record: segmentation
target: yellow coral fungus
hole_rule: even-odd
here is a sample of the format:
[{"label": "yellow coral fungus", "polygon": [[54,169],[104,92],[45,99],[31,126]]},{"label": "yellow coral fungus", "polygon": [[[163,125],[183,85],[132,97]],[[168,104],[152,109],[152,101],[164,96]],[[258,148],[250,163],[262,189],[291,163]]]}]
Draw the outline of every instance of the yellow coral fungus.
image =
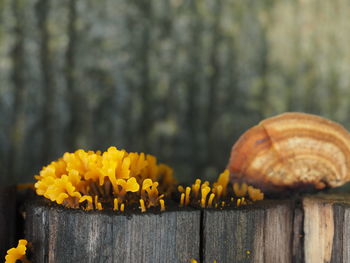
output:
[{"label": "yellow coral fungus", "polygon": [[60,178],[56,178],[51,185],[48,186],[46,191],[44,195],[47,198],[53,201],[55,201],[59,204],[61,204],[65,201],[69,203],[70,206],[74,207],[77,205],[77,201],[80,199],[81,195],[75,188],[67,175],[64,175]]},{"label": "yellow coral fungus", "polygon": [[197,207],[199,206],[203,208],[217,208],[227,206],[238,206],[250,204],[258,200],[262,200],[264,198],[264,194],[260,190],[246,184],[230,183],[229,180],[229,171],[225,170],[224,172],[220,174],[216,182],[211,185],[208,181],[201,183],[201,179],[196,179],[194,184],[191,185],[191,187],[178,187],[178,191],[180,194],[180,207],[189,205]]},{"label": "yellow coral fungus", "polygon": [[201,187],[201,181],[200,179],[196,179],[195,184],[192,185],[192,191],[194,194],[194,198],[197,199],[199,194],[199,190]]},{"label": "yellow coral fungus", "polygon": [[182,192],[181,194],[180,201],[180,207],[184,206],[185,195],[186,194]]},{"label": "yellow coral fungus", "polygon": [[114,211],[118,211],[119,209],[119,207],[118,198],[114,198],[114,204],[113,209]]},{"label": "yellow coral fungus", "polygon": [[27,240],[23,240],[23,239],[18,241],[18,244],[16,248],[12,248],[7,251],[7,255],[5,257],[5,263],[15,263],[19,260],[24,263],[29,263],[29,261],[26,256],[27,244],[28,243]]},{"label": "yellow coral fungus", "polygon": [[141,212],[146,212],[146,209],[145,204],[143,199],[140,199],[139,202],[140,202],[140,206]]},{"label": "yellow coral fungus", "polygon": [[244,183],[241,185],[237,184],[239,183],[234,183],[233,186],[233,190],[236,196],[240,197],[244,197],[247,193],[248,186],[246,186],[248,185]]},{"label": "yellow coral fungus", "polygon": [[142,191],[144,191],[142,194],[141,192],[141,196],[147,196],[146,203],[147,208],[149,208],[153,206],[157,206],[159,202],[159,200],[163,198],[165,196],[163,195],[159,195],[158,187],[159,183],[157,182],[152,182],[152,180],[150,179],[146,179],[144,182],[147,180],[147,182],[143,184]]},{"label": "yellow coral fungus", "polygon": [[221,186],[223,194],[226,195],[227,191],[227,186],[229,182],[229,170],[227,169],[222,173],[220,174],[216,183],[213,184],[214,188],[220,186]]},{"label": "yellow coral fungus", "polygon": [[251,200],[254,201],[263,200],[264,198],[264,193],[262,193],[260,189],[257,189],[251,186],[248,186],[248,194]]},{"label": "yellow coral fungus", "polygon": [[98,201],[98,197],[96,194],[95,198],[94,202],[95,200],[95,209],[100,210],[104,209],[103,208],[101,202]]},{"label": "yellow coral fungus", "polygon": [[215,195],[214,193],[211,193],[208,201],[208,207],[212,207],[213,202]]},{"label": "yellow coral fungus", "polygon": [[191,188],[190,187],[186,187],[185,198],[185,205],[187,206],[190,202],[190,198]]},{"label": "yellow coral fungus", "polygon": [[138,192],[140,187],[136,180],[136,178],[132,177],[127,180],[123,179],[119,179],[115,181],[116,186],[114,189],[114,193],[122,200],[124,200],[125,196],[127,193],[128,192]]},{"label": "yellow coral fungus", "polygon": [[184,187],[180,185],[179,184],[178,188],[177,188],[180,193],[184,193],[185,191]]},{"label": "yellow coral fungus", "polygon": [[165,197],[169,197],[175,188],[176,182],[173,176],[173,171],[169,166],[157,162],[157,160],[154,156],[141,153],[128,153],[124,150],[119,150],[115,147],[109,147],[106,152],[77,150],[73,153],[66,153],[59,160],[52,162],[41,170],[39,175],[34,177],[38,180],[35,184],[36,193],[57,203],[71,208],[96,209],[101,209],[107,207],[117,211],[122,211],[121,206],[132,206],[143,199],[147,208],[152,206],[161,208],[160,199]]},{"label": "yellow coral fungus", "polygon": [[162,199],[159,200],[159,201],[161,209],[161,211],[165,211],[165,201]]},{"label": "yellow coral fungus", "polygon": [[201,205],[204,209],[206,206],[206,200],[207,196],[211,190],[210,187],[209,188],[206,184],[201,190]]},{"label": "yellow coral fungus", "polygon": [[86,209],[89,210],[93,209],[93,203],[92,196],[84,195],[86,196],[82,196],[79,200],[79,203],[81,203],[85,201],[87,201],[87,204]]},{"label": "yellow coral fungus", "polygon": [[246,203],[246,199],[243,197],[238,199],[237,200],[236,204],[239,208],[239,206],[247,204]]}]

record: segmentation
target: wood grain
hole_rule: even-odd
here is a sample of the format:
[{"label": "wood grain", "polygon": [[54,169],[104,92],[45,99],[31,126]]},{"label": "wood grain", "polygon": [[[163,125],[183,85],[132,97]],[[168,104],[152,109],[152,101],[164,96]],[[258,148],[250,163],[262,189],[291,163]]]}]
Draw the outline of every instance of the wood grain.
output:
[{"label": "wood grain", "polygon": [[350,195],[346,194],[322,194],[318,195],[305,197],[303,200],[304,220],[304,232],[305,236],[304,241],[305,263],[317,263],[321,262],[334,263],[341,263],[350,262],[350,231],[349,227],[350,221]]},{"label": "wood grain", "polygon": [[16,227],[16,191],[15,187],[0,187],[0,262],[5,256],[7,250],[13,246],[15,241]]},{"label": "wood grain", "polygon": [[205,210],[203,216],[203,262],[207,263],[216,261],[221,263],[230,262],[245,263],[252,262],[257,263],[286,262],[284,263],[293,262],[293,251],[292,246],[294,215],[294,204],[290,201],[265,201],[250,207],[243,207],[239,209],[225,210]]},{"label": "wood grain", "polygon": [[232,209],[216,210],[212,209],[177,211],[171,211],[159,214],[152,213],[120,214],[104,211],[96,211],[90,212],[67,209],[57,206],[49,205],[45,202],[31,201],[26,206],[26,237],[32,244],[32,260],[37,263],[48,262],[156,262],[189,262],[193,258],[202,263],[224,262],[247,263],[345,263],[350,262],[350,195],[342,194],[318,194],[301,198],[302,202],[291,200],[264,200],[253,205]]},{"label": "wood grain", "polygon": [[143,263],[184,262],[188,263],[193,258],[199,260],[200,230],[200,211],[171,211],[158,214],[149,213],[141,214],[125,215],[103,212],[89,212],[65,209],[58,207],[52,207],[34,202],[26,206],[27,213],[26,228],[26,238],[32,242],[33,252],[33,262],[40,263],[89,262],[93,263],[104,262]]}]

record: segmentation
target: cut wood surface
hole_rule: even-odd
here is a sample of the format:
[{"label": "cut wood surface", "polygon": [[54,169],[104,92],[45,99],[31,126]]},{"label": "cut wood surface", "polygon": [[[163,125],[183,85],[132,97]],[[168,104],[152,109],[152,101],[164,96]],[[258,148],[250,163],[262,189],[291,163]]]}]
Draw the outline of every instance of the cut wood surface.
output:
[{"label": "cut wood surface", "polygon": [[98,262],[183,262],[190,263],[192,258],[203,263],[274,263],[350,263],[350,195],[342,194],[324,194],[310,195],[301,198],[301,202],[292,200],[264,200],[255,204],[232,209],[216,209],[170,211],[162,213],[138,213],[131,215],[102,211],[85,211],[66,209],[40,201],[29,202],[26,206],[26,237],[31,244],[32,262],[40,263],[45,262]]},{"label": "cut wood surface", "polygon": [[293,262],[293,241],[294,205],[292,201],[264,201],[252,206],[246,206],[238,209],[226,210],[205,210],[203,216],[203,262],[208,263],[216,262],[225,263],[234,262],[239,263],[254,262],[265,263],[282,262],[286,263]]},{"label": "cut wood surface", "polygon": [[0,187],[0,261],[5,257],[6,251],[14,245],[16,221],[16,191],[15,187]]},{"label": "cut wood surface", "polygon": [[199,260],[200,244],[200,211],[170,211],[159,214],[147,213],[143,214],[123,215],[98,211],[88,212],[61,208],[56,206],[52,207],[34,202],[26,206],[27,215],[26,222],[26,237],[32,244],[32,261],[38,263],[56,263],[87,262],[96,263],[100,262],[147,263],[183,262],[188,263],[193,259]]},{"label": "cut wood surface", "polygon": [[350,262],[350,195],[341,194],[321,194],[319,195],[305,197],[303,200],[304,220],[304,243],[305,263],[317,263],[321,262],[334,263],[346,263]]}]

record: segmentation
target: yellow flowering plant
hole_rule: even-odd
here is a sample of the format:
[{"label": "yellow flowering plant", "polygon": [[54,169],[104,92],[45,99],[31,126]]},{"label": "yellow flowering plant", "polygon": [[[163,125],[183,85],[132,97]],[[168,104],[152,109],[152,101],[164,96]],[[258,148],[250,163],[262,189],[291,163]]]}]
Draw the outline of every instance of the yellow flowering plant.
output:
[{"label": "yellow flowering plant", "polygon": [[109,207],[116,211],[124,211],[125,207],[130,207],[140,204],[140,208],[142,212],[151,207],[159,207],[162,211],[165,208],[164,197],[169,197],[175,188],[176,182],[173,176],[173,170],[168,166],[162,163],[158,163],[156,157],[148,154],[140,153],[129,153],[124,150],[119,150],[115,147],[110,147],[106,152],[77,150],[73,153],[65,153],[62,158],[50,163],[41,170],[39,175],[34,177],[38,180],[35,184],[36,193],[58,204],[71,208],[82,208],[88,210],[94,209],[101,210]]},{"label": "yellow flowering plant", "polygon": [[204,208],[215,208],[227,206],[239,206],[249,204],[264,199],[264,194],[258,189],[243,183],[244,184],[235,183],[231,184],[229,181],[229,171],[225,170],[224,172],[220,174],[216,182],[211,185],[208,181],[203,182],[199,179],[196,179],[194,184],[185,188],[182,186],[178,186],[178,191],[180,195],[180,207],[191,205],[195,207],[198,206]]}]

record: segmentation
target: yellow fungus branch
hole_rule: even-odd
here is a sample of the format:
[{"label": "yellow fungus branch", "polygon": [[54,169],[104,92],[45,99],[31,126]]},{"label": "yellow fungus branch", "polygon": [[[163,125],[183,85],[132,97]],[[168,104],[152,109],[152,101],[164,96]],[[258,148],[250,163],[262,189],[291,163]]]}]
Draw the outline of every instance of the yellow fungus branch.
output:
[{"label": "yellow fungus branch", "polygon": [[244,183],[240,185],[238,183],[234,183],[233,186],[233,190],[236,196],[238,197],[242,197],[246,196],[248,188],[247,184]]},{"label": "yellow fungus branch", "polygon": [[159,200],[159,201],[161,209],[159,210],[164,211],[165,211],[165,201],[162,199]]},{"label": "yellow fungus branch", "polygon": [[211,193],[209,197],[208,203],[208,207],[212,207],[213,202],[215,195],[214,193]]},{"label": "yellow fungus branch", "polygon": [[180,202],[180,207],[183,207],[184,205],[185,193],[181,193]]},{"label": "yellow fungus branch", "polygon": [[207,196],[211,190],[210,187],[206,186],[204,186],[201,190],[201,207],[204,208],[206,207],[206,200]]},{"label": "yellow fungus branch", "polygon": [[114,211],[118,211],[119,209],[119,205],[118,198],[114,198],[114,204],[113,209]]},{"label": "yellow fungus branch", "polygon": [[190,198],[191,188],[190,187],[186,187],[185,198],[185,206],[188,206],[190,202]]},{"label": "yellow fungus branch", "polygon": [[145,203],[143,199],[140,199],[139,202],[140,202],[140,206],[141,212],[146,212],[146,210]]},{"label": "yellow fungus branch", "polygon": [[27,240],[26,240],[23,239],[18,241],[18,244],[16,248],[12,248],[7,251],[7,255],[5,257],[5,263],[14,263],[18,261],[19,260],[23,263],[29,263],[29,261],[26,256],[27,244],[28,244]]}]

